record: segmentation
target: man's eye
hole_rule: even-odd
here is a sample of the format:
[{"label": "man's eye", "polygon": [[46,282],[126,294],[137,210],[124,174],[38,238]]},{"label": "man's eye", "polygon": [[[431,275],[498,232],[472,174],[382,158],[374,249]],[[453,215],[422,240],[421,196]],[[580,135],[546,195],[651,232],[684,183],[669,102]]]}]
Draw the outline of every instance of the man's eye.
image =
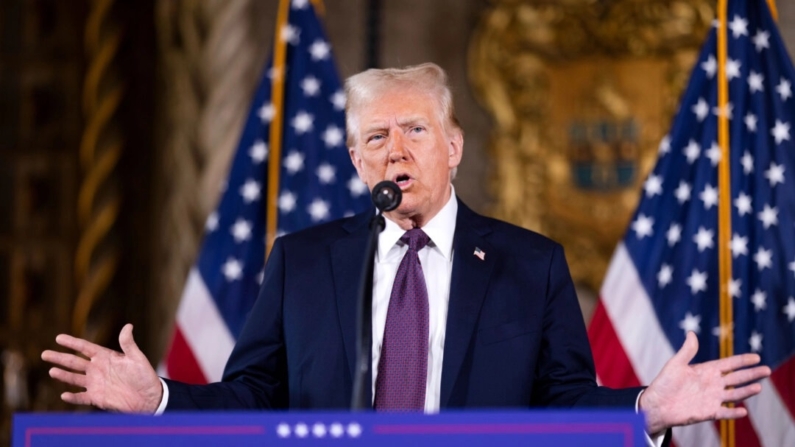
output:
[{"label": "man's eye", "polygon": [[368,138],[367,141],[368,142],[377,141],[383,139],[383,135],[377,134],[378,135],[373,135]]},{"label": "man's eye", "polygon": [[411,129],[411,132],[415,133],[419,133],[424,131],[425,129],[424,127],[420,126],[416,126]]}]

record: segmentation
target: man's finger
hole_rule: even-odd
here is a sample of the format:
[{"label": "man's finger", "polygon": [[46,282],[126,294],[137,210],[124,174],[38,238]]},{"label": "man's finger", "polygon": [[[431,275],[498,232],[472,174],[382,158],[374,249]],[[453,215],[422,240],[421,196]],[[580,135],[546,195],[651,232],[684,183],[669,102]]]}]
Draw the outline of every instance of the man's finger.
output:
[{"label": "man's finger", "polygon": [[686,365],[690,363],[697,353],[698,351],[698,340],[695,334],[690,330],[686,335],[685,341],[679,351],[674,355],[673,359],[678,362]]},{"label": "man's finger", "polygon": [[742,418],[747,416],[747,410],[743,407],[735,407],[731,408],[727,407],[721,407],[717,414],[717,419],[735,419]]},{"label": "man's finger", "polygon": [[89,362],[83,358],[72,354],[57,352],[58,351],[45,350],[41,356],[42,360],[74,371],[83,372],[86,370]]},{"label": "man's finger", "polygon": [[66,402],[71,404],[78,405],[91,405],[92,403],[90,399],[85,392],[77,393],[67,392],[61,393],[61,399]]},{"label": "man's finger", "polygon": [[755,383],[743,387],[726,390],[724,396],[724,401],[729,402],[740,402],[761,392],[762,388],[761,384]]},{"label": "man's finger", "polygon": [[79,352],[89,358],[93,357],[104,348],[86,340],[74,337],[67,334],[59,334],[56,338],[56,343],[62,346]]},{"label": "man's finger", "polygon": [[119,340],[120,346],[122,350],[125,355],[130,355],[135,356],[139,354],[143,355],[134,340],[133,335],[133,328],[132,324],[127,323],[122,329],[119,336]]},{"label": "man's finger", "polygon": [[737,355],[708,362],[702,364],[706,367],[714,367],[719,369],[721,373],[729,373],[735,370],[751,366],[756,365],[762,360],[757,354],[748,353],[748,354]]},{"label": "man's finger", "polygon": [[771,372],[770,368],[766,366],[759,366],[753,368],[737,370],[724,376],[724,381],[726,386],[735,386],[756,381],[770,376]]},{"label": "man's finger", "polygon": [[66,371],[56,367],[54,367],[49,370],[50,377],[70,385],[79,387],[86,388],[87,380],[86,376],[83,374],[79,374]]}]

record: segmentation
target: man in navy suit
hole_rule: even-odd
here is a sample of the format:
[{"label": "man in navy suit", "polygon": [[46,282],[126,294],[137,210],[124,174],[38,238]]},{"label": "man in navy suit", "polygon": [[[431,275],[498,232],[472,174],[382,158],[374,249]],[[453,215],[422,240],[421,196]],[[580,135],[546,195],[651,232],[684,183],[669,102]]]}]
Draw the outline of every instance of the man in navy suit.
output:
[{"label": "man in navy suit", "polygon": [[[699,346],[693,333],[647,389],[613,390],[596,386],[592,358],[571,278],[560,245],[530,231],[474,213],[456,198],[451,181],[463,154],[463,133],[454,117],[451,94],[443,71],[432,63],[405,69],[369,70],[347,80],[348,151],[360,177],[370,188],[385,179],[398,183],[404,198],[396,210],[386,213],[387,226],[380,236],[374,276],[373,297],[372,391],[378,394],[377,375],[388,372],[380,362],[391,312],[390,301],[403,258],[410,249],[402,238],[409,230],[421,229],[430,242],[414,251],[422,270],[428,349],[420,355],[425,374],[408,380],[420,382],[419,410],[433,413],[443,408],[620,406],[645,410],[649,433],[660,433],[672,426],[719,418],[744,417],[746,409],[724,407],[723,403],[740,401],[761,391],[759,384],[742,385],[770,375],[769,367],[757,366],[759,356],[750,354],[689,366]],[[61,396],[65,401],[121,411],[154,413],[166,410],[248,408],[349,408],[355,357],[356,300],[371,211],[278,238],[268,259],[261,293],[228,362],[222,382],[198,387],[159,379],[132,339],[132,326],[125,326],[119,338],[123,354],[63,334],[56,342],[91,359],[46,350],[41,357],[60,366],[51,369],[50,376],[86,390]],[[426,334],[418,334],[424,346]]]}]

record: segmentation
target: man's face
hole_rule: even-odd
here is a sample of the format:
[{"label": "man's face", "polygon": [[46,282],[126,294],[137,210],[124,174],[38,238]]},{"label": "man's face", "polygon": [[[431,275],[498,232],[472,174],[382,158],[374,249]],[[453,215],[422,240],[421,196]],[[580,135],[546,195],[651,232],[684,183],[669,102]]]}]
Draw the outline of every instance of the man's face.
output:
[{"label": "man's face", "polygon": [[463,138],[460,132],[453,129],[445,133],[438,102],[430,94],[414,89],[403,89],[393,88],[378,96],[374,102],[362,105],[357,111],[358,131],[355,148],[348,148],[352,161],[360,177],[371,190],[380,181],[391,180],[401,188],[403,195],[401,205],[388,215],[400,224],[410,218],[416,226],[421,226],[437,214],[449,199],[451,170],[461,162]]}]

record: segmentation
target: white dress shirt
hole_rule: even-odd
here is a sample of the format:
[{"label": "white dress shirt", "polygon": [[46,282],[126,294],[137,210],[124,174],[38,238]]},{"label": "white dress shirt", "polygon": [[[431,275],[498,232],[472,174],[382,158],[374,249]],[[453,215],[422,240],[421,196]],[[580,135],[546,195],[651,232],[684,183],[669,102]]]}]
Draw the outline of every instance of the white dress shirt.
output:
[{"label": "white dress shirt", "polygon": [[[428,293],[429,305],[428,369],[426,380],[425,413],[438,413],[440,406],[440,392],[446,324],[449,298],[453,256],[453,244],[458,206],[454,191],[451,186],[451,196],[445,205],[422,229],[430,239],[429,244],[418,252]],[[378,248],[374,271],[374,278],[372,312],[372,390],[375,397],[375,387],[388,307],[392,289],[399,265],[409,246],[399,241],[406,231],[390,220],[386,219],[386,227],[379,237]]]}]

